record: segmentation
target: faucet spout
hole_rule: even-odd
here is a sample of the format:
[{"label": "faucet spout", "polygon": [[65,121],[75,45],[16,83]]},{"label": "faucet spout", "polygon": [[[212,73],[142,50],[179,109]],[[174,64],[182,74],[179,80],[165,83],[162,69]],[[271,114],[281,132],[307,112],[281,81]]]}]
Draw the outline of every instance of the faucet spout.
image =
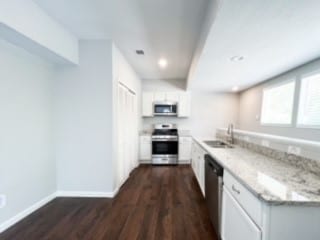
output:
[{"label": "faucet spout", "polygon": [[233,124],[229,124],[228,127],[227,133],[229,136],[229,142],[232,144],[234,144],[234,126]]}]

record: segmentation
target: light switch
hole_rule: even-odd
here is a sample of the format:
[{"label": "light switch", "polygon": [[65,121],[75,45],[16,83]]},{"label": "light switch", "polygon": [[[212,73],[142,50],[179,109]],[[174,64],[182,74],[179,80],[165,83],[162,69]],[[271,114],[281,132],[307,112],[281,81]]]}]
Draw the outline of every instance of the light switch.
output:
[{"label": "light switch", "polygon": [[271,146],[270,145],[270,142],[267,140],[262,140],[262,143],[261,141],[262,146],[267,147]]},{"label": "light switch", "polygon": [[299,147],[293,146],[289,146],[288,149],[288,153],[291,154],[296,155],[300,155],[301,153],[301,148]]},{"label": "light switch", "polygon": [[250,142],[250,137],[248,136],[244,136],[243,140],[247,142]]}]

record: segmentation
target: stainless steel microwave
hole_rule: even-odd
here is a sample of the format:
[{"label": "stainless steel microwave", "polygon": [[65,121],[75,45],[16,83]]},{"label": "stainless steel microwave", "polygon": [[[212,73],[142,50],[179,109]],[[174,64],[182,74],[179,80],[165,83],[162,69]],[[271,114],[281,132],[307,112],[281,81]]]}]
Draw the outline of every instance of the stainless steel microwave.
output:
[{"label": "stainless steel microwave", "polygon": [[153,115],[156,116],[177,116],[178,114],[178,106],[177,102],[154,102],[153,107]]}]

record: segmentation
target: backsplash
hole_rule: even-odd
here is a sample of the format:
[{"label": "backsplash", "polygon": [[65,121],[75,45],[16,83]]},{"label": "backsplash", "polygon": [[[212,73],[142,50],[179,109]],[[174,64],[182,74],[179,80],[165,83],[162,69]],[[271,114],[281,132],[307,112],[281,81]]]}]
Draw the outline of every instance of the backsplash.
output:
[{"label": "backsplash", "polygon": [[[287,163],[303,170],[311,172],[315,174],[320,174],[320,158],[311,158],[302,154],[307,153],[308,147],[303,148],[301,147],[297,147],[301,150],[297,151],[301,154],[294,154],[288,152],[289,144],[283,144],[285,143],[280,144],[276,142],[272,142],[270,139],[266,140],[262,138],[249,136],[242,132],[240,133],[235,133],[234,138],[235,144],[240,146],[251,150],[261,154]],[[217,132],[216,137],[223,140],[227,140],[227,135],[225,129],[219,129]],[[310,155],[316,156],[318,154],[320,155],[318,152],[313,152]],[[264,144],[268,144],[268,146],[263,146]]]}]

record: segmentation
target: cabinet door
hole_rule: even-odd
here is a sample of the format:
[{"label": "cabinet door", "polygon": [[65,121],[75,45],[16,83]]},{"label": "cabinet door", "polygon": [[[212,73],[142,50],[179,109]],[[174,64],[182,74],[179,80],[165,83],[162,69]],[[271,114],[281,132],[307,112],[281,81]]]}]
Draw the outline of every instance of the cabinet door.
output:
[{"label": "cabinet door", "polygon": [[195,174],[195,170],[196,156],[196,145],[193,141],[191,149],[191,165],[194,172]]},{"label": "cabinet door", "polygon": [[151,137],[149,136],[141,136],[140,139],[140,160],[151,160],[152,154]]},{"label": "cabinet door", "polygon": [[205,165],[204,154],[201,150],[201,153],[199,157],[199,183],[201,190],[204,196],[205,194]]},{"label": "cabinet door", "polygon": [[191,159],[191,147],[192,141],[191,137],[180,137],[179,140],[179,160],[182,161],[187,161]]},{"label": "cabinet door", "polygon": [[166,101],[166,93],[164,92],[154,92],[154,101],[157,102]]},{"label": "cabinet door", "polygon": [[166,95],[166,101],[173,102],[179,102],[179,92],[167,92]]},{"label": "cabinet door", "polygon": [[178,117],[189,117],[190,115],[190,107],[191,109],[190,97],[188,93],[180,93],[179,96],[178,113]]},{"label": "cabinet door", "polygon": [[144,92],[142,98],[142,113],[143,117],[152,117],[153,115],[153,105],[154,97],[152,92]]},{"label": "cabinet door", "polygon": [[261,240],[261,231],[254,223],[233,197],[226,188],[223,189],[222,220],[222,240]]}]

